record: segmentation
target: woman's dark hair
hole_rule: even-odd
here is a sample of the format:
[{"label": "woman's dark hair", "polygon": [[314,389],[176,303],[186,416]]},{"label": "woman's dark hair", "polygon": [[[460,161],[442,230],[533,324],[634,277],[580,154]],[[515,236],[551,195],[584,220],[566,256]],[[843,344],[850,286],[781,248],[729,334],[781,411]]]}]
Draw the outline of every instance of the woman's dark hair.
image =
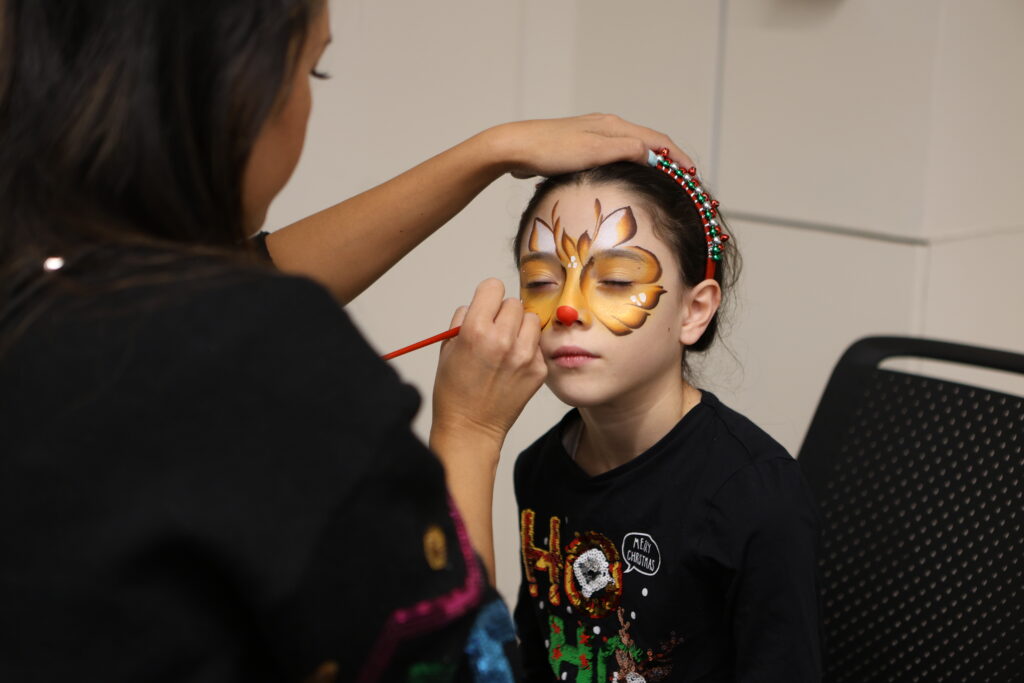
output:
[{"label": "woman's dark hair", "polygon": [[[691,288],[703,280],[707,256],[707,245],[703,225],[693,200],[672,180],[659,170],[633,163],[619,162],[595,168],[548,178],[538,184],[535,192],[522,214],[514,244],[514,253],[518,265],[521,244],[531,219],[543,199],[558,188],[574,185],[613,185],[634,195],[651,215],[654,221],[653,228],[658,237],[673,250],[685,284]],[[716,269],[715,279],[721,285],[723,307],[728,300],[727,296],[738,276],[740,262],[734,238],[730,240]],[[719,313],[716,313],[700,339],[687,349],[702,352],[711,346],[719,329]]]},{"label": "woman's dark hair", "polygon": [[0,0],[0,322],[4,316],[4,301],[40,272],[44,258],[57,254],[69,260],[95,246],[122,243],[201,251],[244,252],[247,240],[242,195],[243,174],[257,134],[274,109],[324,0]]}]

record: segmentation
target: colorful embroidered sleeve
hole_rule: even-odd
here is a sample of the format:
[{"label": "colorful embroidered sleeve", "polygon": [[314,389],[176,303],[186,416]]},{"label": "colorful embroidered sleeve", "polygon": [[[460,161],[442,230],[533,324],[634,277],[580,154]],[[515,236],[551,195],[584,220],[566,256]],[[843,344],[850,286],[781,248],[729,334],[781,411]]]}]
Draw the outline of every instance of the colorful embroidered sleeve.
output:
[{"label": "colorful embroidered sleeve", "polygon": [[[447,494],[442,466],[409,429],[420,400],[366,343],[327,292],[310,281],[206,259],[184,265],[180,253],[156,254],[140,253],[137,286],[110,288],[82,284],[97,296],[66,296],[14,349],[18,359],[0,367],[0,402],[21,412],[0,409],[0,509],[0,682],[12,681],[398,681],[507,681],[515,675],[507,653],[513,645],[509,615],[490,588]],[[119,267],[136,261],[116,251],[101,256]]]}]

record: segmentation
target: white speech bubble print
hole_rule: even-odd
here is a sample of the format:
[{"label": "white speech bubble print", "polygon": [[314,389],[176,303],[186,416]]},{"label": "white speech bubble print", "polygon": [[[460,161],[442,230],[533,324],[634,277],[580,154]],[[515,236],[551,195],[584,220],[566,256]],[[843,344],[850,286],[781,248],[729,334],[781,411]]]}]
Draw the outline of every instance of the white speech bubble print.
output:
[{"label": "white speech bubble print", "polygon": [[622,542],[622,558],[626,568],[625,573],[635,571],[648,576],[654,576],[660,568],[661,559],[660,550],[650,534],[639,532],[632,532],[625,535]]}]

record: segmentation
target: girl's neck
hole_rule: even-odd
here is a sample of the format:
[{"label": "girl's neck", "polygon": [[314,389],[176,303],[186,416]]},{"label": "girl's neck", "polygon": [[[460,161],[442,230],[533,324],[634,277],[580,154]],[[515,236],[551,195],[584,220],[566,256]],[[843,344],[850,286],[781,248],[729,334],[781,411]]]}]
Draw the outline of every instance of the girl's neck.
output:
[{"label": "girl's neck", "polygon": [[609,404],[578,409],[583,422],[582,432],[575,455],[576,462],[588,475],[596,476],[625,464],[650,448],[671,430],[685,414],[701,401],[701,392],[686,382],[673,380],[667,382],[656,391],[647,391],[643,397],[624,397]]}]

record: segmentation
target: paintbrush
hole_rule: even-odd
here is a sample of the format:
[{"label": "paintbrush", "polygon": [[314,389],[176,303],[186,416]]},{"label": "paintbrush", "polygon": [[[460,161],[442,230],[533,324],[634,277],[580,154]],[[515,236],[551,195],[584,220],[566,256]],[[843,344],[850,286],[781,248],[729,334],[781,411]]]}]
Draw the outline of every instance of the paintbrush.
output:
[{"label": "paintbrush", "polygon": [[382,356],[382,360],[389,360],[432,344],[455,337],[459,332],[462,326],[457,326],[446,331],[423,340],[389,353]]}]

